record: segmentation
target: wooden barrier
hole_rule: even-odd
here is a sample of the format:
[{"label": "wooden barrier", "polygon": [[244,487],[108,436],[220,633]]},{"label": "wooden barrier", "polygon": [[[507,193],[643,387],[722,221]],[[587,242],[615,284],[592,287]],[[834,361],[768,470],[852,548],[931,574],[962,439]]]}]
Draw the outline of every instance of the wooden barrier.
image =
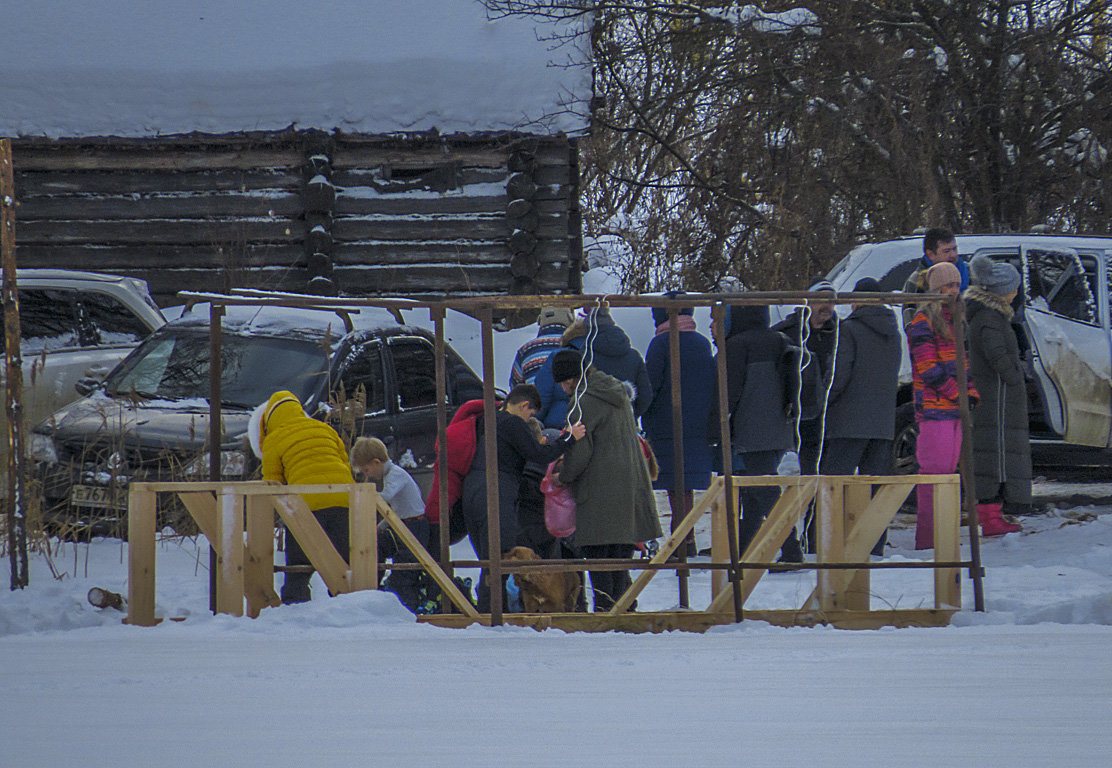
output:
[{"label": "wooden barrier", "polygon": [[[370,484],[279,485],[257,482],[189,482],[137,483],[131,484],[128,515],[129,559],[128,612],[126,623],[150,627],[161,621],[155,614],[155,540],[156,498],[158,493],[175,493],[216,552],[216,612],[243,616],[245,600],[247,616],[257,617],[263,608],[282,603],[274,589],[274,513],[279,515],[333,595],[378,588],[377,529],[379,515],[402,540],[465,617],[478,618],[475,608]],[[345,492],[349,495],[350,565],[337,551],[300,494]]]},{"label": "wooden barrier", "polygon": [[[740,513],[739,491],[746,486],[780,486],[781,496],[746,549],[739,564],[742,602],[751,596],[761,578],[777,564],[771,563],[793,528],[814,501],[817,530],[817,562],[801,565],[817,571],[817,585],[800,607],[772,610],[745,610],[745,617],[784,626],[828,624],[842,628],[876,628],[886,626],[939,626],[948,624],[953,613],[961,608],[960,570],[972,564],[960,561],[960,477],[956,475],[856,476],[734,476],[728,486],[735,497],[732,508]],[[576,631],[703,631],[710,626],[735,622],[726,567],[729,563],[726,480],[717,475],[687,516],[675,528],[630,587],[607,613],[505,614],[506,624]],[[712,594],[709,606],[703,611],[628,612],[632,603],[659,571],[678,565],[673,556],[699,520],[709,512],[712,516],[711,562],[708,567],[694,562],[682,568],[712,568]],[[869,552],[910,493],[921,484],[934,485],[934,563],[869,563]],[[891,567],[929,567],[935,571],[933,608],[871,608],[870,569]],[[490,616],[439,615],[420,616],[418,620],[444,626],[465,626],[472,623],[490,624]],[[639,570],[631,560],[630,570]]]}]

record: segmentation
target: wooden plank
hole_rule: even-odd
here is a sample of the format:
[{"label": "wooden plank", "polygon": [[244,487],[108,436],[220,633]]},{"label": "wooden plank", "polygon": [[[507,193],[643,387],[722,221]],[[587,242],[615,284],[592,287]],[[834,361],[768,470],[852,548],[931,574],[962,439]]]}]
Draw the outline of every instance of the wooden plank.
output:
[{"label": "wooden plank", "polygon": [[[385,177],[383,169],[375,166],[364,166],[349,168],[334,168],[330,181],[339,188],[356,187],[374,187],[385,194],[405,195],[411,192],[404,180],[390,180]],[[508,167],[482,167],[466,166],[455,169],[455,182],[460,185],[452,194],[469,192],[468,188],[480,184],[489,184],[505,186],[510,174]]]},{"label": "wooden plank", "polygon": [[153,626],[159,622],[155,616],[155,575],[156,553],[155,541],[156,521],[156,493],[142,483],[133,483],[129,490],[128,529],[128,608],[127,623],[140,626]]},{"label": "wooden plank", "polygon": [[[825,477],[820,479],[815,508],[817,531],[816,545],[818,562],[844,562],[845,534],[844,525],[843,486],[835,480]],[[825,611],[838,610],[845,607],[844,597],[831,577],[838,572],[830,570],[818,570],[816,592],[817,590],[820,608]]]},{"label": "wooden plank", "polygon": [[[956,562],[960,560],[960,525],[961,509],[960,486],[957,484],[935,485],[933,497],[934,513],[934,556],[936,561],[947,562]],[[934,571],[935,608],[960,610],[961,606],[961,583],[960,568],[939,568]]]},{"label": "wooden plank", "polygon": [[[408,295],[420,291],[442,291],[448,293],[490,292],[505,293],[513,283],[508,265],[462,265],[454,269],[440,264],[426,265],[334,268],[332,280],[346,292],[357,294],[371,293]],[[541,287],[566,285],[567,267],[544,263],[535,279]]]},{"label": "wooden plank", "polygon": [[339,216],[379,215],[384,216],[411,216],[441,214],[477,214],[504,215],[508,202],[506,195],[445,195],[424,197],[380,195],[371,197],[348,196],[342,188],[337,190],[337,195],[334,212]]},{"label": "wooden plank", "polygon": [[[693,507],[691,511],[673,530],[650,561],[651,564],[661,564],[666,562],[684,541],[687,535],[702,516],[709,511],[716,499],[720,498],[722,493],[722,479],[717,477],[712,479],[708,488]],[[615,603],[608,614],[615,615],[626,612],[640,593],[659,571],[650,569],[641,571],[628,589]]]},{"label": "wooden plank", "polygon": [[269,190],[293,192],[299,190],[304,179],[300,168],[287,168],[189,171],[185,170],[160,172],[110,172],[73,170],[39,171],[23,169],[16,161],[17,185],[21,200],[25,203],[36,197],[51,195],[90,194],[140,194],[186,192],[242,192]]},{"label": "wooden plank", "polygon": [[195,492],[178,492],[178,498],[197,524],[201,532],[205,536],[213,550],[219,555],[223,539],[220,530],[220,522],[215,497],[211,491],[197,491]]},{"label": "wooden plank", "polygon": [[[331,155],[333,169],[343,169],[385,166],[401,169],[421,168],[455,162],[467,166],[499,168],[507,166],[512,147],[505,144],[459,144],[452,142],[407,142],[357,144],[353,142],[340,141]],[[535,153],[538,166],[554,165],[569,164],[570,149],[566,140],[540,138]]]},{"label": "wooden plank", "polygon": [[258,195],[220,194],[206,192],[199,195],[154,197],[46,197],[23,199],[20,206],[20,223],[46,219],[80,220],[85,219],[150,219],[159,218],[192,219],[212,217],[297,217],[304,209],[299,195],[284,192],[264,196]]},{"label": "wooden plank", "polygon": [[[818,479],[812,475],[798,478],[767,476],[767,480],[779,479],[789,482],[742,556],[742,562],[772,562],[801,515],[818,491]],[[742,603],[751,595],[757,584],[767,571],[756,568],[744,568],[741,580]],[[731,590],[724,590],[713,598],[707,610],[713,612],[726,610],[732,598]],[[750,613],[746,611],[747,618]]]},{"label": "wooden plank", "polygon": [[[598,632],[657,633],[669,631],[703,632],[715,626],[736,623],[732,612],[671,611],[626,613],[617,615],[576,613],[544,614],[505,614],[504,624],[529,627],[539,631],[557,629],[566,632]],[[870,630],[886,627],[941,627],[950,624],[954,612],[926,609],[901,609],[886,611],[856,611],[842,610],[829,612],[786,610],[746,610],[745,619],[785,627],[808,627],[827,625],[841,629]],[[430,614],[417,617],[419,622],[447,628],[464,628],[474,624],[489,625],[489,615],[473,618],[456,614]]]},{"label": "wooden plank", "polygon": [[[872,497],[872,487],[857,484],[843,485],[844,505],[844,523],[843,532],[853,529],[862,513],[867,509]],[[863,569],[854,572],[844,592],[844,607],[849,610],[869,611],[871,604],[871,582],[869,570]]]},{"label": "wooden plank", "polygon": [[246,547],[244,566],[244,593],[247,605],[247,615],[254,619],[260,614],[263,608],[281,605],[281,600],[274,588],[274,519],[273,504],[263,496],[247,496],[245,505]]},{"label": "wooden plank", "polygon": [[[866,561],[872,548],[881,534],[887,527],[916,484],[909,482],[887,484],[878,489],[866,509],[860,513],[854,527],[847,532],[844,554],[845,562],[862,562]],[[854,573],[850,570],[836,570],[830,576],[830,587],[837,591],[845,591]],[[803,604],[802,610],[811,610],[822,609],[817,587]]]},{"label": "wooden plank", "polygon": [[216,606],[217,612],[242,617],[244,610],[244,497],[236,494],[233,488],[225,487],[216,497],[219,520],[221,544],[217,552]]},{"label": "wooden plank", "polygon": [[479,615],[473,604],[460,591],[453,580],[446,574],[439,564],[416,539],[405,524],[381,497],[377,495],[377,505],[379,513],[411,552],[429,575],[433,578],[450,600],[463,615],[476,619]]},{"label": "wooden plank", "polygon": [[[727,536],[727,513],[724,495],[724,483],[711,503],[711,561],[717,563],[730,562],[729,544]],[[716,570],[711,572],[711,592],[712,598],[717,595],[728,585],[727,574],[721,571]],[[740,509],[740,505],[735,505],[734,509]],[[737,520],[732,522],[737,527]],[[710,493],[709,488],[704,494]]]},{"label": "wooden plank", "polygon": [[379,579],[378,569],[377,510],[379,495],[377,489],[372,485],[363,483],[351,486],[349,497],[349,522],[351,585],[352,591],[378,589]]},{"label": "wooden plank", "polygon": [[308,559],[320,575],[332,595],[343,594],[351,591],[348,576],[348,564],[338,552],[303,499],[299,496],[283,491],[284,495],[273,497],[274,507],[290,533],[296,537]]},{"label": "wooden plank", "polygon": [[187,243],[210,244],[218,242],[268,241],[278,243],[300,241],[304,235],[304,222],[277,219],[271,220],[214,221],[183,221],[179,220],[161,221],[78,221],[46,220],[30,221],[20,225],[20,241],[30,243]]}]

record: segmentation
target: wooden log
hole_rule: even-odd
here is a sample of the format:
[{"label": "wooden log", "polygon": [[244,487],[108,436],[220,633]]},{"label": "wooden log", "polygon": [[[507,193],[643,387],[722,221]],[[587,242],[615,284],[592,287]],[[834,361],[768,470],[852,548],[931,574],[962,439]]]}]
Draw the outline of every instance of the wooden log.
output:
[{"label": "wooden log", "polygon": [[320,173],[306,183],[303,193],[303,199],[305,210],[310,211],[329,211],[333,209],[336,197],[336,189],[330,181]]},{"label": "wooden log", "polygon": [[[440,263],[445,264],[508,264],[512,253],[501,240],[442,243],[438,242],[417,242],[411,243],[398,241],[358,242],[338,243],[332,255],[336,265],[360,266],[365,265],[394,265]],[[538,242],[534,255],[540,263],[559,263],[568,262],[568,242],[564,240],[543,240]]]},{"label": "wooden log", "polygon": [[170,170],[159,172],[146,171],[141,173],[85,171],[75,170],[38,171],[25,169],[16,157],[16,177],[21,199],[26,202],[41,196],[75,194],[148,194],[178,192],[267,192],[296,194],[302,182],[300,170],[294,168],[224,169],[198,171]]},{"label": "wooden log", "polygon": [[541,221],[541,216],[531,201],[520,199],[510,200],[507,206],[506,217],[507,222],[512,230],[523,230],[531,232],[537,232]]},{"label": "wooden log", "polygon": [[120,245],[71,244],[67,245],[26,244],[16,247],[21,267],[67,267],[105,271],[118,270],[125,273],[129,270],[166,264],[178,267],[219,269],[228,266],[239,269],[271,265],[286,267],[304,257],[303,247],[297,244],[277,245],[252,244],[224,245],[211,243],[191,245],[174,244]]},{"label": "wooden log", "polygon": [[133,483],[129,489],[128,530],[128,610],[127,623],[140,626],[153,626],[159,622],[155,616],[155,560],[156,498],[154,493],[141,483]]},{"label": "wooden log", "polygon": [[513,278],[532,279],[539,271],[541,264],[538,258],[534,255],[526,253],[515,253],[510,260],[510,271]]},{"label": "wooden log", "polygon": [[306,234],[304,247],[307,253],[314,253],[329,254],[333,250],[334,242],[331,233],[323,226],[318,225],[310,228]]},{"label": "wooden log", "polygon": [[[872,487],[858,484],[843,485],[844,514],[842,556],[845,557],[844,542],[844,532],[853,529],[857,524],[861,515],[868,507],[872,497]],[[863,569],[854,573],[845,589],[843,605],[847,610],[869,610],[871,603],[871,584],[870,571]]]},{"label": "wooden log", "polygon": [[[374,293],[405,294],[421,290],[428,291],[467,292],[482,291],[505,292],[512,282],[509,265],[473,265],[458,269],[446,269],[444,265],[428,265],[345,267],[334,265],[333,280],[347,293]],[[551,264],[542,264],[535,281],[538,286],[555,285],[566,280],[566,267],[557,267]]]},{"label": "wooden log", "polygon": [[[349,196],[342,187],[338,191],[335,207],[337,215],[359,216],[364,215],[387,215],[406,216],[440,214],[483,214],[497,215],[504,211],[508,200],[504,195],[445,195],[428,197],[392,196],[387,195],[369,196]],[[550,205],[557,201],[551,200]]]},{"label": "wooden log", "polygon": [[[365,240],[487,240],[508,238],[517,227],[512,221],[501,217],[477,217],[471,217],[412,220],[355,218],[342,217],[336,219],[332,234],[337,242]],[[534,231],[541,237],[566,239],[568,226],[566,213],[538,217],[538,225]],[[261,239],[260,235],[249,239]]]},{"label": "wooden log", "polygon": [[531,200],[535,197],[537,190],[537,186],[531,175],[519,172],[511,175],[507,182],[507,196],[511,199],[518,199]]},{"label": "wooden log", "polygon": [[85,170],[108,171],[180,171],[275,168],[301,167],[304,155],[299,148],[249,149],[228,151],[213,148],[190,151],[150,148],[104,147],[92,148],[58,147],[47,149],[31,146],[22,146],[17,149],[18,164],[22,171],[54,171]]},{"label": "wooden log", "polygon": [[108,244],[145,243],[186,243],[209,244],[221,242],[265,241],[279,243],[298,241],[304,237],[304,228],[300,222],[276,219],[264,221],[250,220],[225,222],[215,221],[75,221],[43,220],[27,222],[21,226],[21,241],[29,243],[104,243]]},{"label": "wooden log", "polygon": [[537,236],[533,233],[529,231],[521,229],[515,229],[511,235],[507,242],[509,248],[515,255],[531,255],[536,251],[538,240]]},{"label": "wooden log", "polygon": [[294,218],[302,212],[301,200],[295,195],[283,192],[270,196],[207,193],[189,196],[167,197],[42,197],[23,199],[19,210],[21,222],[34,220],[61,219],[69,221],[87,219],[198,219],[212,217],[251,217]]}]

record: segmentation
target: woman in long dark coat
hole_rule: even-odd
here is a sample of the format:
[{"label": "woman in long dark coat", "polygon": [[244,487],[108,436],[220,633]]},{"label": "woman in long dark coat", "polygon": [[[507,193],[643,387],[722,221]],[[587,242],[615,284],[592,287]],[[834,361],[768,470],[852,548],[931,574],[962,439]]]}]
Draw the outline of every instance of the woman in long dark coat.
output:
[{"label": "woman in long dark coat", "polygon": [[[715,366],[709,341],[697,331],[691,308],[681,309],[678,319],[681,421],[683,431],[684,485],[685,492],[683,501],[677,497],[677,485],[674,469],[675,449],[672,416],[672,383],[670,322],[667,310],[655,307],[652,312],[656,333],[647,350],[645,360],[652,391],[651,404],[642,417],[642,425],[659,463],[659,473],[653,487],[668,492],[674,527],[693,507],[694,490],[704,490],[709,486],[711,469],[711,453],[707,430],[715,386]],[[692,555],[694,540],[689,538],[687,554]]]},{"label": "woman in long dark coat", "polygon": [[[647,467],[639,442],[636,421],[626,389],[619,380],[592,367],[583,372],[581,356],[573,350],[564,349],[554,354],[552,368],[556,383],[572,396],[569,414],[585,426],[585,433],[565,454],[559,477],[561,482],[571,486],[576,502],[576,543],[587,558],[631,558],[634,544],[660,537],[661,532]],[[630,584],[629,571],[590,571],[596,612],[608,610]],[[580,393],[577,399],[574,393],[577,383]]]},{"label": "woman in long dark coat", "polygon": [[1002,516],[1004,501],[1012,508],[1026,509],[1031,503],[1031,466],[1026,385],[1016,336],[1010,322],[1013,314],[1011,303],[1018,290],[1020,278],[1015,268],[1006,262],[995,262],[986,255],[974,257],[970,265],[972,284],[964,295],[967,307],[970,367],[981,400],[973,412],[974,464],[979,519],[985,536],[999,535],[1020,530],[1020,526],[1006,521]]}]

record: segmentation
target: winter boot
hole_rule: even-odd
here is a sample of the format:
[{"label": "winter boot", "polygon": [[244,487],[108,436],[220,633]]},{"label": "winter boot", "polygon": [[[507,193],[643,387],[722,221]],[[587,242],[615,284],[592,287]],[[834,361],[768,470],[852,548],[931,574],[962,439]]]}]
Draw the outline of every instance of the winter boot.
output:
[{"label": "winter boot", "polygon": [[1021,531],[1021,526],[1007,521],[1002,517],[1002,504],[998,502],[983,504],[978,504],[977,510],[983,536],[987,537],[1000,536],[1009,533]]},{"label": "winter boot", "polygon": [[933,508],[928,507],[924,509],[920,508],[917,512],[916,518],[915,549],[918,550],[933,549],[933,525],[934,517]]}]

